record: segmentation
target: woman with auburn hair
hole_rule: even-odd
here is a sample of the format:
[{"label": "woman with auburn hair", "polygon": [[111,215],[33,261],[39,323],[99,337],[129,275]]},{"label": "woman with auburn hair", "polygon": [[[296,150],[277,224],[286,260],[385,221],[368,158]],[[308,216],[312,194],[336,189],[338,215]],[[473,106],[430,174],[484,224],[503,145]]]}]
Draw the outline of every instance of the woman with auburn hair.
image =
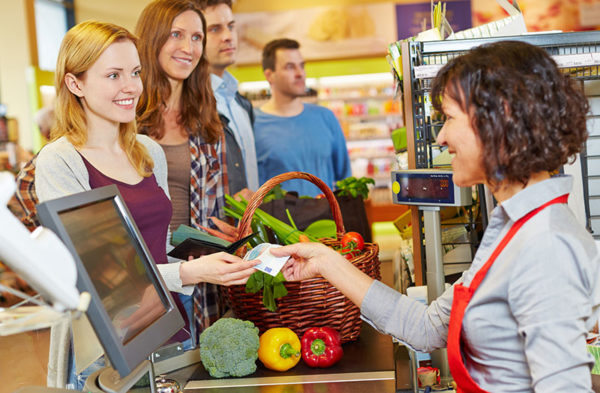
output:
[{"label": "woman with auburn hair", "polygon": [[[166,253],[169,236],[168,227],[172,212],[167,183],[167,167],[164,154],[159,145],[147,136],[136,134],[135,108],[143,89],[140,77],[141,66],[136,46],[136,38],[125,29],[108,23],[89,21],[77,25],[68,31],[63,40],[58,56],[56,72],[56,122],[51,134],[53,140],[41,150],[36,160],[35,185],[39,200],[43,201],[112,184],[117,186],[142,236],[170,291],[190,294],[199,279],[226,285],[244,283],[253,271],[252,264],[230,254],[220,253],[185,262],[168,263]],[[182,343],[190,338],[189,330],[185,327],[173,337]],[[208,278],[205,272],[205,265],[213,266],[215,272]],[[173,296],[185,319],[186,315],[178,297]]]},{"label": "woman with auburn hair", "polygon": [[[136,27],[140,57],[144,72],[142,76],[145,88],[137,107],[139,131],[149,136],[160,144],[165,152],[169,170],[168,182],[173,204],[173,217],[170,225],[172,232],[182,225],[190,225],[196,228],[210,226],[209,216],[223,218],[224,196],[227,190],[225,151],[225,138],[210,83],[208,64],[204,54],[206,43],[206,23],[202,13],[194,1],[186,0],[156,0],[146,6],[139,18]],[[219,301],[218,288],[202,278],[205,283],[198,285],[195,294],[195,316],[199,333],[223,314],[223,303]],[[182,297],[190,314],[192,309],[191,299]],[[207,264],[205,273],[210,274],[214,269]]]},{"label": "woman with auburn hair", "polygon": [[330,248],[314,243],[300,243],[271,250],[275,256],[292,256],[282,270],[287,280],[297,280],[322,275],[360,307],[364,319],[417,350],[427,352],[447,346],[449,367],[460,392],[592,392],[590,370],[595,361],[586,348],[586,337],[597,321],[600,304],[600,256],[593,238],[566,204],[574,180],[568,175],[552,175],[581,151],[587,138],[586,115],[589,108],[586,98],[577,82],[561,72],[546,50],[523,42],[502,41],[475,47],[465,54],[451,59],[438,73],[432,85],[431,97],[434,107],[446,117],[436,141],[452,154],[453,181],[461,187],[486,184],[498,202],[492,213],[487,227],[471,266],[454,285],[427,306],[371,279]]}]

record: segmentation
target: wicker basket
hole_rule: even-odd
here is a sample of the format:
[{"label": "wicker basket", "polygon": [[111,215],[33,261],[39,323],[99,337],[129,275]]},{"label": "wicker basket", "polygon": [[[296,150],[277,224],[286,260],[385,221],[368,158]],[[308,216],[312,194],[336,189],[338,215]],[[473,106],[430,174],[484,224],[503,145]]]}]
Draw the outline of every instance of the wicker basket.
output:
[{"label": "wicker basket", "polygon": [[[252,321],[262,332],[272,327],[287,327],[293,330],[296,334],[301,335],[309,328],[317,326],[326,326],[334,328],[340,332],[343,342],[356,340],[360,333],[361,322],[359,309],[345,296],[321,277],[297,282],[285,282],[289,294],[277,300],[278,312],[270,312],[262,305],[262,290],[254,294],[245,292],[245,286],[241,285],[227,287],[223,287],[226,297],[238,318]],[[324,193],[330,205],[337,230],[337,239],[320,239],[327,246],[340,246],[340,240],[344,233],[344,228],[340,209],[334,195],[327,185],[318,178],[310,174],[302,172],[289,172],[274,177],[261,186],[251,199],[238,227],[239,238],[251,233],[251,223],[254,212],[260,205],[265,195],[276,185],[291,179],[305,179],[318,186]],[[363,253],[351,260],[356,267],[374,279],[380,279],[380,263],[378,257],[378,245],[366,242]]]}]

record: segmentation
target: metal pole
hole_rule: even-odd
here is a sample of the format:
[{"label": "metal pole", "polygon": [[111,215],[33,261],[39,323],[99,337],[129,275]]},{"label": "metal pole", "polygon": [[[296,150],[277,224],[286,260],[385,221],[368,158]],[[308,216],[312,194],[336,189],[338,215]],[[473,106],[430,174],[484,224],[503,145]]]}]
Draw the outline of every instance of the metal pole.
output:
[{"label": "metal pole", "polygon": [[443,266],[443,256],[441,232],[440,207],[422,206],[418,208],[423,211],[425,237],[426,265],[427,272],[426,273],[427,283],[428,303],[430,303],[438,298],[445,291],[445,280]]},{"label": "metal pole", "polygon": [[[441,230],[440,207],[420,206],[419,209],[423,211],[425,238],[427,291],[429,304],[440,296],[445,291],[445,278],[443,264],[443,256]],[[447,356],[447,350],[445,348],[436,350],[431,353],[432,365],[440,370],[440,375],[442,380],[442,384],[446,384],[452,379],[450,374]]]}]

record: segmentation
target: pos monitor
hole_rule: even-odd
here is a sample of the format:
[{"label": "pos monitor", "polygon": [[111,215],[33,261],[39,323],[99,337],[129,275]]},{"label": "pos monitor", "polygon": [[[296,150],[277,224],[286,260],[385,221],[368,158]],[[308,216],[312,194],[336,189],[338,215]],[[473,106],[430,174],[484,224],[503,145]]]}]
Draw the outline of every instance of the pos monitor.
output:
[{"label": "pos monitor", "polygon": [[37,206],[40,222],[55,232],[67,247],[75,259],[77,267],[77,289],[91,293],[92,299],[86,314],[113,368],[123,377],[127,376],[154,351],[170,338],[185,324],[116,186],[112,185],[44,202]]}]

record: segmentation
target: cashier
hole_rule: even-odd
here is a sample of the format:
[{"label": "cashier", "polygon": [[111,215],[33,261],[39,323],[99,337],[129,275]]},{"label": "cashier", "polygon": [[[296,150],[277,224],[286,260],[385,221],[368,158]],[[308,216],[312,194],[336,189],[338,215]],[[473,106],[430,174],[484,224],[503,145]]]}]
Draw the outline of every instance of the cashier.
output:
[{"label": "cashier", "polygon": [[590,370],[594,360],[586,350],[586,333],[593,327],[600,299],[599,258],[593,238],[576,219],[566,203],[574,180],[568,176],[550,176],[583,148],[587,135],[586,126],[587,100],[573,80],[562,74],[544,50],[526,43],[505,41],[478,47],[448,62],[434,80],[431,95],[434,106],[447,119],[436,141],[452,154],[453,181],[460,186],[467,187],[482,183],[489,187],[498,202],[471,266],[456,283],[427,307],[368,277],[332,249],[317,243],[301,243],[271,250],[277,256],[291,255],[283,270],[287,280],[299,280],[322,276],[360,307],[363,317],[382,331],[399,339],[415,349],[427,352],[446,346],[452,375],[461,392],[592,392]]}]

